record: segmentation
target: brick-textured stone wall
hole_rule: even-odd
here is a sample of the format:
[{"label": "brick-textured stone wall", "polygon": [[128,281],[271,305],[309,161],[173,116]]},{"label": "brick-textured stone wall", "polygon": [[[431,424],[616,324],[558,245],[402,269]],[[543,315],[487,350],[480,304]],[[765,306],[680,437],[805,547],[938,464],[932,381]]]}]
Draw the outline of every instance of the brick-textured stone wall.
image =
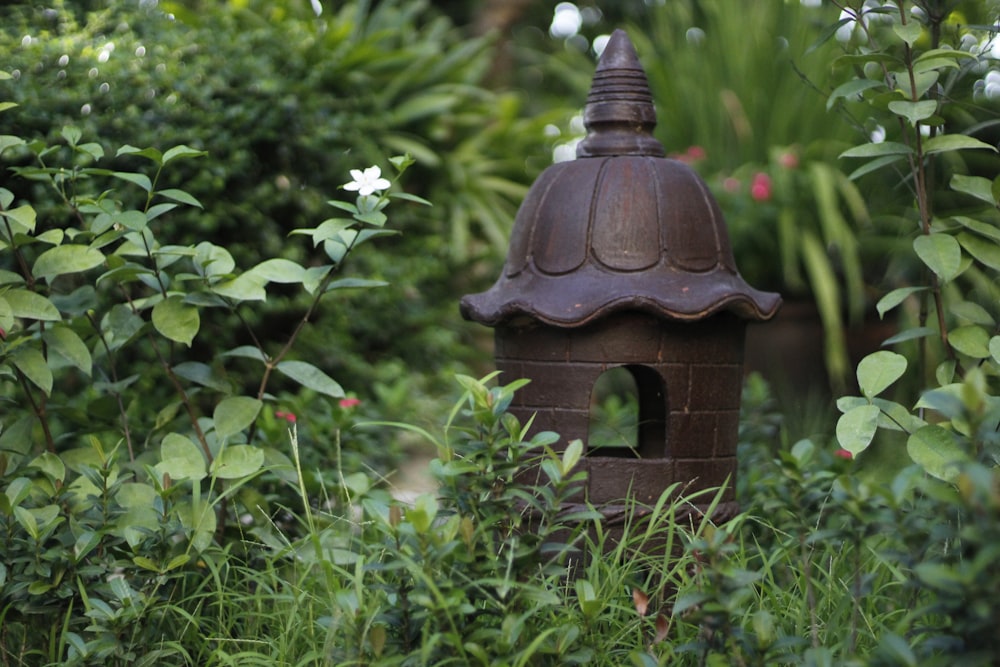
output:
[{"label": "brick-textured stone wall", "polygon": [[[617,366],[632,367],[643,412],[665,421],[665,443],[642,442],[652,432],[662,434],[664,429],[640,430],[639,459],[590,456],[582,463],[590,470],[588,490],[592,502],[603,503],[631,496],[643,502],[654,501],[672,482],[692,483],[690,490],[720,485],[735,472],[745,323],[732,315],[722,314],[691,323],[664,321],[637,311],[613,315],[582,327],[561,329],[539,324],[498,327],[495,333],[497,366],[506,382],[525,376],[533,381],[518,392],[512,410],[523,422],[535,414],[534,430],[553,430],[563,435],[562,446],[577,438],[587,442],[592,388],[602,373]],[[656,400],[666,401],[656,410]]]}]

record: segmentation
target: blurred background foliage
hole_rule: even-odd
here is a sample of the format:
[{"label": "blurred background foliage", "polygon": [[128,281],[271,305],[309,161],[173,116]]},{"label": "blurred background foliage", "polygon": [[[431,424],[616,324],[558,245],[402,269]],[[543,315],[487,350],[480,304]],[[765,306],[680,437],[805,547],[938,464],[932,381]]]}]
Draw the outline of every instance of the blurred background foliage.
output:
[{"label": "blurred background foliage", "polygon": [[[487,288],[499,272],[515,211],[532,180],[554,159],[568,159],[583,131],[580,114],[602,41],[616,26],[628,29],[648,73],[660,120],[656,134],[673,156],[689,162],[705,177],[724,206],[738,264],[752,285],[811,300],[824,293],[827,335],[860,321],[891,270],[892,247],[904,234],[879,214],[907,195],[875,176],[853,184],[844,178],[835,156],[868,129],[864,119],[824,106],[840,45],[836,39],[811,49],[840,11],[829,2],[709,0],[580,0],[574,4],[520,0],[230,0],[26,1],[0,7],[0,45],[15,76],[7,97],[25,107],[12,133],[53,137],[69,122],[113,145],[187,145],[210,152],[208,161],[192,161],[178,178],[207,208],[179,223],[178,235],[209,236],[249,262],[267,256],[297,257],[285,233],[327,217],[322,208],[354,169],[385,162],[386,156],[408,151],[419,161],[407,177],[412,191],[435,205],[397,218],[402,234],[358,253],[350,270],[392,285],[325,309],[304,353],[365,400],[378,402],[385,416],[421,422],[427,398],[451,389],[451,372],[469,365],[477,372],[490,365],[491,332],[461,321],[455,304],[462,294]],[[277,335],[304,306],[292,298],[270,302],[254,315]],[[933,2],[969,22],[990,23],[989,2]],[[966,124],[982,123],[997,110],[970,96]],[[843,339],[839,350],[838,374],[847,369]]]}]

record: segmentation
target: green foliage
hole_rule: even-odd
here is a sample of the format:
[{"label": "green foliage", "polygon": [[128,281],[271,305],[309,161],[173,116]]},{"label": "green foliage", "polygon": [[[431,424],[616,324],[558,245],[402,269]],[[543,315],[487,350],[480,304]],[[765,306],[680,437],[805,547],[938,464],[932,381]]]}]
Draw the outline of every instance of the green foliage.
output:
[{"label": "green foliage", "polygon": [[[915,305],[916,322],[886,343],[914,354],[880,351],[863,360],[856,370],[862,397],[843,397],[837,405],[844,412],[836,431],[843,447],[859,455],[882,434],[932,476],[954,483],[964,463],[973,460],[994,464],[998,459],[996,427],[1000,420],[1000,408],[996,396],[1000,360],[995,316],[997,263],[992,259],[1000,250],[998,199],[994,195],[1000,179],[976,175],[976,154],[996,155],[996,147],[973,136],[985,128],[953,110],[959,100],[968,99],[989,60],[981,46],[989,38],[985,31],[974,27],[950,32],[943,29],[946,14],[914,10],[907,2],[888,11],[871,12],[858,7],[847,12],[861,46],[840,60],[853,76],[833,90],[830,105],[849,105],[852,113],[869,115],[865,125],[878,124],[889,132],[884,141],[872,141],[844,151],[841,158],[864,160],[851,177],[859,178],[890,167],[901,173],[911,198],[900,202],[906,214],[898,216],[900,235],[911,240],[911,264],[918,269],[909,281],[888,292],[877,304],[880,315]],[[920,395],[907,401],[887,398],[886,391],[909,373]]]},{"label": "green foliage", "polygon": [[[394,257],[358,252],[352,266],[357,275],[406,286],[406,300],[375,291],[352,300],[350,312],[318,312],[317,327],[300,338],[303,353],[361,392],[367,402],[380,399],[370,388],[399,377],[399,364],[427,372],[432,391],[450,392],[450,382],[431,375],[436,370],[446,377],[459,362],[480,357],[461,344],[468,334],[454,304],[460,294],[479,288],[497,270],[515,211],[532,177],[548,163],[542,128],[556,113],[524,119],[522,95],[488,90],[482,83],[495,55],[490,37],[468,38],[427,2],[348,2],[330,6],[318,17],[302,2],[172,3],[56,3],[47,9],[30,3],[6,4],[0,11],[0,44],[17,76],[4,85],[10,99],[35,112],[18,116],[10,133],[56,140],[62,127],[72,124],[104,146],[188,146],[209,153],[211,160],[181,160],[172,166],[176,179],[204,208],[177,207],[171,218],[177,244],[209,239],[226,248],[243,267],[274,257],[306,264],[304,246],[287,242],[287,233],[328,216],[323,193],[359,164],[380,164],[386,151],[412,154],[417,161],[406,184],[408,192],[439,203],[433,216],[415,208],[400,211],[394,227],[406,233],[382,241]],[[260,330],[277,337],[308,308],[308,299],[277,288],[276,295],[245,316]],[[47,215],[37,182],[21,182],[7,187]],[[232,347],[253,342],[239,335],[243,325],[230,321],[213,332]],[[122,192],[127,207],[142,208],[144,191]],[[419,418],[421,410],[395,404],[395,418]],[[121,172],[136,172],[142,156],[123,161]]]}]

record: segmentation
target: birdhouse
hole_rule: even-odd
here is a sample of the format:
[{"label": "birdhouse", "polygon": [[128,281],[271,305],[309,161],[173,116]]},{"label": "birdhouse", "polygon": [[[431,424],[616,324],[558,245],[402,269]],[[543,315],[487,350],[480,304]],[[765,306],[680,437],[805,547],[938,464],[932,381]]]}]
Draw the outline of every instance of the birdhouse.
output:
[{"label": "birdhouse", "polygon": [[[511,411],[523,421],[535,415],[534,428],[559,432],[563,446],[578,437],[587,446],[580,464],[588,473],[585,493],[592,504],[613,508],[627,498],[651,504],[675,481],[688,492],[720,486],[735,475],[745,325],[771,318],[780,306],[780,296],[752,289],[738,274],[722,213],[703,180],[684,163],[666,158],[664,148],[652,135],[657,119],[646,75],[625,32],[614,32],[600,59],[583,114],[588,136],[577,146],[577,159],[552,165],[534,182],[517,214],[503,272],[490,290],[461,299],[463,317],[494,328],[496,365],[506,379],[528,378],[532,381],[516,394]],[[615,371],[632,379],[638,416],[634,441],[626,447],[606,446],[591,439],[595,389],[603,375]],[[736,511],[731,484],[717,512],[723,520]]]}]

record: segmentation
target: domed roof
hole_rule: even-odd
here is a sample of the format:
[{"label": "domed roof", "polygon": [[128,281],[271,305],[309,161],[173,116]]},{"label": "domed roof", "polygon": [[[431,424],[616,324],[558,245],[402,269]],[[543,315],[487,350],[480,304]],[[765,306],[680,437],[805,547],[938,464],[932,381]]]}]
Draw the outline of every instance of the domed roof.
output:
[{"label": "domed roof", "polygon": [[663,147],[652,135],[655,113],[645,74],[624,31],[614,32],[598,65],[583,117],[589,134],[578,146],[576,160],[553,165],[543,172],[530,189],[518,213],[502,275],[489,291],[464,297],[460,305],[464,317],[491,326],[524,316],[560,327],[576,327],[618,310],[639,310],[668,320],[693,321],[726,310],[748,320],[766,320],[773,316],[780,305],[780,296],[752,289],[738,274],[721,210],[700,177],[684,163],[665,158]]}]

